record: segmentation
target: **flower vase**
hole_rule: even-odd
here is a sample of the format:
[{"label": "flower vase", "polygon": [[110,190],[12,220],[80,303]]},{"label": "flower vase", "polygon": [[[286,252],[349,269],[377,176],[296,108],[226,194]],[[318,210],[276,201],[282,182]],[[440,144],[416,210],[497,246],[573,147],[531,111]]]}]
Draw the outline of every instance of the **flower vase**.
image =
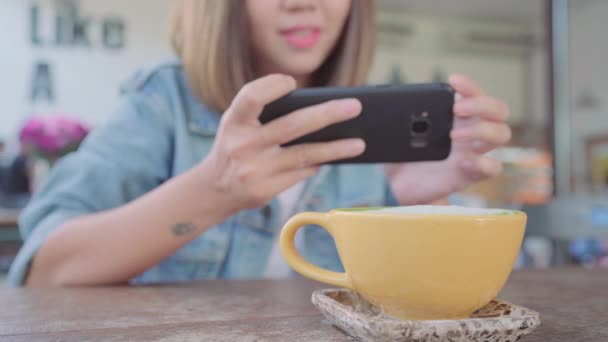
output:
[{"label": "flower vase", "polygon": [[31,180],[30,187],[31,187],[30,191],[33,193],[37,191],[48,176],[50,172],[52,166],[49,160],[45,158],[35,157],[32,163],[31,170]]}]

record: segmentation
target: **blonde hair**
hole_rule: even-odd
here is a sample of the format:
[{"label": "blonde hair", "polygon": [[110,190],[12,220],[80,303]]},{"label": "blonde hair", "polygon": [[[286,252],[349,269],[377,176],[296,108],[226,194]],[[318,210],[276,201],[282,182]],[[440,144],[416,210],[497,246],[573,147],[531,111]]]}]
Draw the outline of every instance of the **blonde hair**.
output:
[{"label": "blonde hair", "polygon": [[[246,14],[243,9],[242,0],[180,0],[177,4],[172,22],[171,42],[175,51],[180,58],[191,89],[201,102],[219,112],[224,112],[240,89],[247,83],[253,80],[255,76],[253,68],[246,22]],[[375,26],[374,0],[352,0],[351,11],[341,37],[334,50],[312,78],[312,86],[350,86],[361,85],[366,81],[372,58],[375,34]]]}]

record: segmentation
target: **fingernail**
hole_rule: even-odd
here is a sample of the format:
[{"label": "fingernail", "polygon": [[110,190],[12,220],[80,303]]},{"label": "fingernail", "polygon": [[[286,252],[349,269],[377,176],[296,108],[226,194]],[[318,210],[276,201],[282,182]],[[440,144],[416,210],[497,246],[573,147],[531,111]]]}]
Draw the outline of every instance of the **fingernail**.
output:
[{"label": "fingernail", "polygon": [[350,143],[348,148],[348,152],[354,154],[358,154],[362,153],[365,149],[366,146],[364,141],[362,140],[355,140]]},{"label": "fingernail", "polygon": [[474,107],[472,103],[468,101],[460,101],[455,104],[454,109],[455,114],[457,114],[463,116],[470,116],[474,114]]},{"label": "fingernail", "polygon": [[290,84],[290,86],[296,87],[296,83],[297,83],[295,79],[291,76],[287,75],[283,75],[284,79]]},{"label": "fingernail", "polygon": [[483,142],[479,140],[476,140],[472,142],[472,148],[476,151],[480,151],[484,148],[484,144]]},{"label": "fingernail", "polygon": [[450,133],[452,139],[462,139],[469,138],[472,134],[472,130],[469,128],[460,128],[452,131],[451,134]]},{"label": "fingernail", "polygon": [[461,80],[462,78],[460,74],[454,73],[455,74],[451,74],[448,79],[448,82],[453,83],[455,83]]},{"label": "fingernail", "polygon": [[353,114],[351,115],[359,114],[361,110],[361,103],[356,99],[344,99],[346,100],[341,100],[341,105],[344,113],[347,114]]},{"label": "fingernail", "polygon": [[469,159],[466,159],[460,162],[460,167],[465,170],[468,171],[473,171],[474,166],[473,162]]}]

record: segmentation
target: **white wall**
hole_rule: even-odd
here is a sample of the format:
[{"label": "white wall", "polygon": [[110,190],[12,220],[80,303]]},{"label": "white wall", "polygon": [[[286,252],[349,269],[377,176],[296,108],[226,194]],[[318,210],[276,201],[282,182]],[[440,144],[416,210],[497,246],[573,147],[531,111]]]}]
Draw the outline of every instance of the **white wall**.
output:
[{"label": "white wall", "polygon": [[[52,16],[56,1],[52,0],[1,0],[0,5],[0,22],[2,26],[0,33],[0,106],[1,110],[0,125],[0,138],[13,138],[22,121],[33,114],[58,111],[75,115],[94,125],[102,121],[116,104],[119,84],[123,81],[138,67],[161,60],[171,55],[167,39],[167,20],[172,2],[165,0],[80,0],[80,15],[92,16],[91,39],[94,45],[90,48],[76,47],[33,47],[30,42],[29,9],[31,4],[40,4],[42,8],[43,37],[49,38],[53,36]],[[34,64],[40,60],[48,61],[52,66],[56,103],[52,104],[28,102]],[[122,17],[127,24],[125,49],[118,51],[106,50],[99,44],[100,38],[99,19],[108,15]]]},{"label": "white wall", "polygon": [[[29,7],[33,2],[44,6],[44,32],[47,36],[52,34],[49,20],[50,8],[56,4],[56,0],[0,0],[0,21],[4,29],[0,30],[0,97],[2,115],[0,121],[0,138],[6,138],[14,134],[22,121],[32,114],[60,111],[74,114],[94,124],[103,121],[115,104],[119,84],[138,67],[159,60],[171,54],[166,37],[167,20],[172,1],[160,0],[109,0],[103,1],[79,0],[81,14],[93,16],[94,21],[107,14],[123,17],[128,25],[126,49],[117,52],[106,50],[97,44],[90,48],[48,47],[41,48],[32,46],[29,41]],[[530,55],[516,49],[509,51],[488,52],[478,49],[470,51],[453,46],[449,48],[441,45],[442,28],[449,26],[457,28],[474,27],[482,30],[511,31],[522,29],[513,25],[490,22],[450,19],[413,15],[398,11],[394,13],[381,12],[381,16],[411,23],[416,30],[415,35],[394,46],[379,45],[371,77],[371,82],[385,82],[390,66],[394,64],[401,65],[410,82],[421,82],[428,81],[435,65],[440,65],[448,72],[464,72],[476,78],[494,95],[505,99],[511,106],[515,122],[534,118],[536,122],[544,119],[543,105],[532,105],[528,99],[531,89],[529,78]],[[28,97],[34,63],[39,60],[48,60],[53,66],[56,97],[57,102],[53,105],[28,103]],[[542,63],[542,56],[536,56],[537,65]]]},{"label": "white wall", "polygon": [[[605,19],[608,15],[608,1],[588,1],[577,3],[576,7],[571,7],[571,26],[570,33],[571,69],[572,145],[572,161],[576,190],[581,191],[588,190],[588,177],[585,144],[585,138],[599,135],[608,136],[608,43],[606,43],[606,35],[608,31],[608,23]],[[589,89],[599,102],[597,108],[580,108],[576,104],[581,92]]]},{"label": "white wall", "polygon": [[[384,38],[381,33],[371,77],[373,83],[385,83],[392,66],[399,65],[406,75],[408,82],[430,82],[435,66],[440,66],[447,73],[461,72],[471,76],[480,82],[490,94],[505,100],[510,106],[513,114],[511,119],[513,123],[520,123],[531,119],[537,121],[545,119],[545,108],[541,105],[532,105],[529,100],[531,89],[529,78],[529,69],[538,67],[532,64],[532,48],[525,46],[494,47],[460,44],[461,33],[471,29],[479,32],[510,33],[529,33],[530,29],[518,25],[481,21],[415,15],[402,11],[380,11],[379,22],[389,22],[395,25],[404,25],[412,29],[412,34],[402,38]],[[453,34],[454,39],[446,39],[445,34]],[[535,59],[537,64],[542,63],[541,56]],[[538,50],[543,50],[539,45]]]}]

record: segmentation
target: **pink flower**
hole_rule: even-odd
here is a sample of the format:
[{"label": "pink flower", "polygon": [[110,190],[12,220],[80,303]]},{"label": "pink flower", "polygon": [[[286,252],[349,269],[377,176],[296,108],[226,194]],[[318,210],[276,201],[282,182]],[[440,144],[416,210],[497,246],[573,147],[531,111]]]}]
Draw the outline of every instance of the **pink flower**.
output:
[{"label": "pink flower", "polygon": [[51,155],[62,154],[77,145],[88,135],[89,129],[83,124],[77,120],[66,116],[58,115],[52,116],[44,116],[32,117],[26,122],[21,131],[19,137],[19,141],[23,144],[32,146],[41,153]]}]

